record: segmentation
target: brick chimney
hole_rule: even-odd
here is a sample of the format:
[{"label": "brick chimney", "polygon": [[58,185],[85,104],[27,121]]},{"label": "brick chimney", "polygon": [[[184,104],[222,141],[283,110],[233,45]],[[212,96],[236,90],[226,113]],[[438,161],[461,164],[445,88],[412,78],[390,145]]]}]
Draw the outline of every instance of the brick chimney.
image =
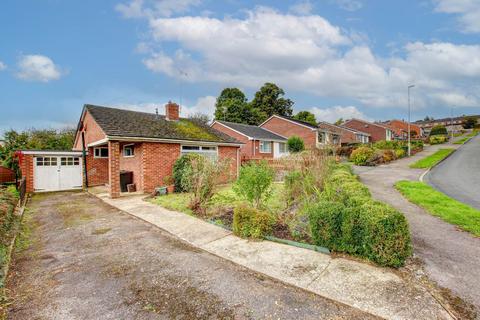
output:
[{"label": "brick chimney", "polygon": [[175,121],[179,120],[179,109],[180,109],[179,105],[173,102],[169,101],[165,106],[165,108],[166,120],[171,121]]}]

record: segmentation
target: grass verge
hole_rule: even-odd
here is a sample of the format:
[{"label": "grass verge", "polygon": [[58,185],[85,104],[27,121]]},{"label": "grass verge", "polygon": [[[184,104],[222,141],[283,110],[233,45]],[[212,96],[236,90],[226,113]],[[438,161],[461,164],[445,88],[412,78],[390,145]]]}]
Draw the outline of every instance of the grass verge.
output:
[{"label": "grass verge", "polygon": [[452,143],[457,144],[463,144],[467,142],[467,141],[471,139],[470,137],[467,137],[463,138]]},{"label": "grass verge", "polygon": [[447,196],[424,183],[416,181],[400,181],[395,184],[395,186],[409,201],[418,205],[426,210],[433,215],[439,217],[447,222],[458,226],[462,229],[471,233],[480,238],[480,211],[458,201]]},{"label": "grass verge", "polygon": [[456,150],[454,149],[449,148],[447,149],[440,149],[436,152],[435,153],[420,160],[410,165],[410,168],[430,168],[432,167],[441,161],[453,152]]}]

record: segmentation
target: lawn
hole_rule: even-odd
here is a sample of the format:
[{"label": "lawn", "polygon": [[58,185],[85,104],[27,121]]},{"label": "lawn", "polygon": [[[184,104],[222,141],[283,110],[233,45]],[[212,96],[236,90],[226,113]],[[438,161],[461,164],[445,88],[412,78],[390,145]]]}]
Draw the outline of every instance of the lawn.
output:
[{"label": "lawn", "polygon": [[450,149],[440,149],[436,152],[435,153],[420,160],[410,165],[410,168],[430,168],[432,167],[441,161],[453,152],[456,150],[454,149],[448,148]]},{"label": "lawn", "polygon": [[462,229],[480,237],[480,211],[458,201],[447,196],[424,183],[416,181],[398,181],[395,186],[408,200],[422,207],[435,216],[439,217],[447,222],[457,225]]},{"label": "lawn", "polygon": [[[220,187],[218,191],[213,197],[209,203],[207,213],[213,215],[222,209],[229,208],[233,208],[243,201],[243,200],[236,195],[232,189],[232,185],[231,184]],[[155,197],[152,202],[168,209],[183,212],[190,215],[194,215],[192,211],[188,206],[190,195],[189,193],[174,193],[172,194]],[[266,206],[268,210],[275,214],[283,211],[286,207],[286,202],[284,199],[284,187],[283,183],[274,183],[272,187],[272,195],[266,203]]]},{"label": "lawn", "polygon": [[466,138],[463,138],[454,142],[454,144],[463,144],[472,138],[468,137],[464,137]]}]

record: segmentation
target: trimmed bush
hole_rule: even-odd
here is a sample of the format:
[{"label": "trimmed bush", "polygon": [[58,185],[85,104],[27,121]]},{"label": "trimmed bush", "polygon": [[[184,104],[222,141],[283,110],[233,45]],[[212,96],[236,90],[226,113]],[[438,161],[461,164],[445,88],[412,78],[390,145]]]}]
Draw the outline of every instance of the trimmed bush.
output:
[{"label": "trimmed bush", "polygon": [[182,156],[175,161],[173,168],[173,177],[175,188],[175,192],[184,192],[189,188],[185,188],[188,186],[188,181],[185,181],[186,173],[192,169],[191,163],[193,159],[197,159],[200,155],[192,153],[182,155]]},{"label": "trimmed bush", "polygon": [[252,238],[261,239],[270,234],[275,223],[275,219],[273,215],[265,211],[258,210],[252,207],[241,205],[234,208],[233,223],[232,225],[234,234],[246,238]]},{"label": "trimmed bush", "polygon": [[305,149],[304,142],[300,137],[296,136],[291,136],[287,141],[287,147],[290,153],[297,153],[302,151]]},{"label": "trimmed bush", "polygon": [[269,167],[266,161],[262,161],[258,162],[251,162],[243,166],[240,170],[239,178],[238,178],[233,187],[234,192],[240,197],[241,197],[257,208],[261,206],[263,202],[267,200],[271,195],[271,188],[275,174],[273,169]]},{"label": "trimmed bush", "polygon": [[431,129],[430,134],[430,136],[441,135],[448,135],[448,132],[445,126],[444,126],[438,125],[440,126],[435,126]]},{"label": "trimmed bush", "polygon": [[434,135],[429,137],[429,142],[431,145],[440,144],[444,143],[448,141],[448,137],[444,135]]},{"label": "trimmed bush", "polygon": [[351,153],[350,157],[350,161],[357,165],[363,165],[367,164],[367,161],[373,156],[375,151],[371,148],[366,146],[363,146],[356,149]]},{"label": "trimmed bush", "polygon": [[344,252],[366,258],[384,266],[398,267],[403,265],[412,252],[411,242],[408,223],[403,215],[392,207],[373,200],[367,188],[357,180],[346,167],[337,167],[325,183],[325,189],[319,201],[305,209],[309,217],[312,238],[317,245],[325,246],[335,251]]}]

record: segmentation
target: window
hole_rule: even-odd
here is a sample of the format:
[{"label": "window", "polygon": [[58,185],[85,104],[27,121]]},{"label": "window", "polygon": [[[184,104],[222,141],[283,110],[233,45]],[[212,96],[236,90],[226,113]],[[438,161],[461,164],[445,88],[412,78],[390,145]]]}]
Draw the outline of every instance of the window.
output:
[{"label": "window", "polygon": [[94,148],[94,157],[97,158],[108,158],[108,148],[106,147],[100,147],[98,148]]},{"label": "window", "polygon": [[55,157],[37,157],[36,160],[36,165],[39,166],[57,166],[57,158]]},{"label": "window", "polygon": [[78,157],[61,157],[61,166],[71,166],[73,165],[78,166],[80,163],[80,161]]},{"label": "window", "polygon": [[124,157],[133,157],[134,155],[134,145],[125,145],[123,149],[123,153]]},{"label": "window", "polygon": [[272,151],[272,145],[271,141],[260,141],[260,153],[271,153]]},{"label": "window", "polygon": [[288,152],[286,150],[286,143],[279,143],[279,153],[284,153]]},{"label": "window", "polygon": [[318,132],[318,142],[322,144],[326,143],[326,133],[324,132]]},{"label": "window", "polygon": [[196,153],[216,161],[218,155],[217,152],[217,147],[215,146],[205,146],[183,145],[185,146],[181,146],[181,155],[187,154],[190,153]]}]

